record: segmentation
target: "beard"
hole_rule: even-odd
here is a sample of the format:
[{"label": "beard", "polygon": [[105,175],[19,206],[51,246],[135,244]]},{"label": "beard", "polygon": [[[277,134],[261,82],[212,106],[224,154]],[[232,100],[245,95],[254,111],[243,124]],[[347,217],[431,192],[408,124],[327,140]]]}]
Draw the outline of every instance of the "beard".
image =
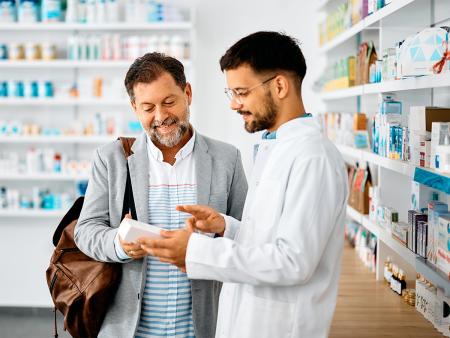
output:
[{"label": "beard", "polygon": [[[168,117],[162,121],[156,120],[152,122],[148,131],[150,138],[153,142],[157,142],[162,145],[168,147],[173,147],[179,143],[182,139],[185,134],[190,128],[189,119],[189,112],[187,109],[185,116],[187,117],[183,120],[181,120],[177,117],[172,115]],[[175,124],[175,129],[171,132],[166,134],[162,134],[158,131],[158,127],[163,126],[170,126],[172,125]]]},{"label": "beard", "polygon": [[236,112],[241,115],[245,115],[249,114],[253,116],[253,120],[248,122],[246,121],[244,125],[245,130],[250,133],[254,133],[258,131],[265,130],[271,127],[275,124],[278,109],[276,105],[270,92],[268,92],[265,97],[265,101],[263,105],[263,111],[259,112],[255,111],[255,112],[239,110]]}]

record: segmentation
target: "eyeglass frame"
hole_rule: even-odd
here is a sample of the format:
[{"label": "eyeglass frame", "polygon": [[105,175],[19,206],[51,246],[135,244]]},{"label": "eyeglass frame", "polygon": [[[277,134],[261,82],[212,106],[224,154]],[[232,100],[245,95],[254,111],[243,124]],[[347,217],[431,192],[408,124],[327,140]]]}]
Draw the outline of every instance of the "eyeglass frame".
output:
[{"label": "eyeglass frame", "polygon": [[224,91],[231,103],[234,99],[234,101],[239,104],[243,104],[242,99],[242,97],[244,97],[250,93],[253,90],[258,87],[263,85],[276,78],[279,75],[275,75],[249,88],[240,88],[238,89],[245,92],[237,93],[236,90],[237,89],[225,88]]}]

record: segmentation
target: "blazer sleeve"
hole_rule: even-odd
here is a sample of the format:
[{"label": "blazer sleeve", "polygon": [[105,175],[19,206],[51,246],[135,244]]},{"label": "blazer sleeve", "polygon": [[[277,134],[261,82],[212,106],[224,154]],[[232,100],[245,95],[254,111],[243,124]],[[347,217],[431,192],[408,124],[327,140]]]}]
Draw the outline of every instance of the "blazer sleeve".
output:
[{"label": "blazer sleeve", "polygon": [[109,206],[109,198],[108,169],[98,150],[94,154],[93,165],[83,206],[81,213],[74,231],[74,239],[77,246],[82,252],[96,260],[104,262],[125,262],[118,257],[115,249],[114,240],[118,229],[110,227]]},{"label": "blazer sleeve", "polygon": [[247,193],[248,186],[242,162],[240,152],[236,148],[236,159],[234,169],[233,176],[230,189],[228,196],[227,207],[227,215],[231,216],[237,220],[241,220],[244,205]]}]

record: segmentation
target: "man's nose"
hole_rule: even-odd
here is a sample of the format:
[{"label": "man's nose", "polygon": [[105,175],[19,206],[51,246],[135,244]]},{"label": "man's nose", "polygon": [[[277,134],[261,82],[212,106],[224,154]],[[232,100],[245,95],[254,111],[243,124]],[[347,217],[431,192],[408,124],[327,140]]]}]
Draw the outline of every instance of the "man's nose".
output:
[{"label": "man's nose", "polygon": [[157,107],[155,113],[155,120],[163,122],[168,116],[167,112],[161,107]]},{"label": "man's nose", "polygon": [[243,104],[239,103],[234,99],[233,98],[230,102],[230,108],[233,110],[238,110],[242,108],[243,106]]}]

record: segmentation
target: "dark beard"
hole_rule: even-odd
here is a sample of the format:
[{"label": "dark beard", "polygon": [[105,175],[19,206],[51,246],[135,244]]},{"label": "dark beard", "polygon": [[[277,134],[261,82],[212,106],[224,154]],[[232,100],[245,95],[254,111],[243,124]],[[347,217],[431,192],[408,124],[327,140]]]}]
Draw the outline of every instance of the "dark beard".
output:
[{"label": "dark beard", "polygon": [[265,96],[266,100],[264,106],[264,111],[262,114],[258,113],[253,113],[249,111],[238,111],[236,112],[242,115],[245,114],[252,114],[254,118],[250,123],[245,122],[244,127],[247,132],[252,133],[259,131],[265,130],[273,126],[275,122],[277,115],[277,108],[270,92]]}]

